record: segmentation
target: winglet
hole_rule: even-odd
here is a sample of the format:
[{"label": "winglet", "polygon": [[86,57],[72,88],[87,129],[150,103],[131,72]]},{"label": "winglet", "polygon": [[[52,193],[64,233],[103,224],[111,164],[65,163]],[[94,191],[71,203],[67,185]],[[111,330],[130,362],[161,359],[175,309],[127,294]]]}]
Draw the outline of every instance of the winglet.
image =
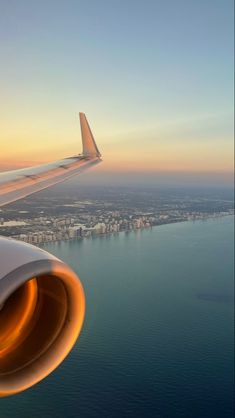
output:
[{"label": "winglet", "polygon": [[79,113],[81,130],[83,149],[82,155],[86,157],[90,157],[92,158],[97,157],[101,157],[101,155],[99,151],[89,125],[85,115],[84,113]]}]

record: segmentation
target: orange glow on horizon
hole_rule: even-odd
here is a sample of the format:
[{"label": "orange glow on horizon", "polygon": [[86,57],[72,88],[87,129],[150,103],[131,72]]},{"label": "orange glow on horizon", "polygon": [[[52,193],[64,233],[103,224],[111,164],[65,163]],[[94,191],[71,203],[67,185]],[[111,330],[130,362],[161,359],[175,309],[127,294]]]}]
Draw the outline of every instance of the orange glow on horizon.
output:
[{"label": "orange glow on horizon", "polygon": [[[164,132],[161,137],[146,134],[142,137],[141,131],[135,134],[119,133],[107,138],[107,132],[98,131],[93,125],[91,119],[91,125],[98,147],[102,153],[103,163],[96,169],[102,172],[107,171],[138,171],[142,172],[155,171],[212,171],[233,171],[233,142],[228,138],[213,139],[207,138],[189,139],[179,137],[179,131],[176,136],[173,132],[164,138]],[[1,146],[0,167],[1,171],[39,165],[81,153],[81,139],[78,125],[74,124],[70,130],[67,125],[62,127],[62,130],[51,133],[51,126],[46,132],[33,133],[29,130],[17,132],[15,128],[6,128],[5,138]]]}]

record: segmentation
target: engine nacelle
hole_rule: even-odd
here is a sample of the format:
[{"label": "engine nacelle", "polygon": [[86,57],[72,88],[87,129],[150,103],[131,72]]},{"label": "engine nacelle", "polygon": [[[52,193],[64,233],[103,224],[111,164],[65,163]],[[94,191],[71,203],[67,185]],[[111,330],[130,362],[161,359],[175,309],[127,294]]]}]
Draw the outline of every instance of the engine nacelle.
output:
[{"label": "engine nacelle", "polygon": [[85,298],[83,288],[76,274],[63,262],[40,248],[11,239],[0,237],[0,396],[8,396],[22,391],[32,386],[47,376],[64,360],[76,341],[82,327],[85,313]]}]

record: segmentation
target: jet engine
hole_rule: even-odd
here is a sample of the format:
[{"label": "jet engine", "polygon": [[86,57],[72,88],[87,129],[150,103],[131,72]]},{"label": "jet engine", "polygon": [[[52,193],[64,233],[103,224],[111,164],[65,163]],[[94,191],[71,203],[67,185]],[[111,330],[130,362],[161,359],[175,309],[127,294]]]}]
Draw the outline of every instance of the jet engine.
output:
[{"label": "jet engine", "polygon": [[74,345],[81,330],[85,312],[85,298],[83,288],[77,275],[64,263],[52,255],[37,247],[16,240],[0,237],[0,396],[9,396],[27,389],[47,376],[62,362]]}]

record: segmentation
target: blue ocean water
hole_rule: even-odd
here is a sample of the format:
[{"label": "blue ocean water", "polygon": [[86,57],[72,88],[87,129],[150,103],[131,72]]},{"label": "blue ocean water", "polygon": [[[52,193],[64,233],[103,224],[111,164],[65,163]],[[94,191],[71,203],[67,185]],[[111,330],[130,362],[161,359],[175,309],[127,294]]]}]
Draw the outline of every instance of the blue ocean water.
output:
[{"label": "blue ocean water", "polygon": [[233,418],[233,314],[233,216],[208,220],[166,225],[147,230],[75,241],[47,244],[46,249],[69,263],[79,275],[84,285],[87,301],[86,319],[81,336],[71,354],[61,366],[45,380],[26,392],[13,397],[0,400],[0,418],[40,418],[44,417],[65,418],[121,417],[194,418]]}]

